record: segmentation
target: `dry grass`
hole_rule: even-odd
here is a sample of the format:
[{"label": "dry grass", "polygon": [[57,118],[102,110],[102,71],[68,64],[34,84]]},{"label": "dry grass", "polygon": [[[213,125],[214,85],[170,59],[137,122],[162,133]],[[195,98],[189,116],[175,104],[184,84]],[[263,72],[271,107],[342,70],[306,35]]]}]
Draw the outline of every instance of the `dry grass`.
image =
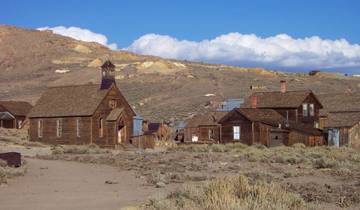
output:
[{"label": "dry grass", "polygon": [[51,150],[53,155],[72,154],[101,154],[108,153],[111,151],[107,149],[103,149],[98,146],[94,144],[89,144],[91,145],[57,145],[52,147]]},{"label": "dry grass", "polygon": [[258,182],[250,183],[249,179],[243,176],[236,177],[219,179],[197,185],[187,185],[184,189],[174,192],[163,198],[152,199],[143,209],[155,209],[168,210],[176,209],[199,210],[203,209],[210,210],[216,210],[220,209],[224,210],[247,209],[252,209],[265,210],[272,209],[276,210],[289,209],[297,210],[306,208],[305,202],[297,195],[288,192],[275,183]]},{"label": "dry grass", "polygon": [[336,148],[334,147],[306,147],[302,144],[296,144],[291,147],[283,146],[268,148],[262,145],[257,145],[249,146],[239,143],[235,144],[225,144],[203,145],[184,145],[168,150],[173,152],[174,150],[198,153],[226,153],[246,160],[250,162],[254,162],[277,163],[294,165],[299,164],[307,165],[317,169],[321,169],[325,168],[334,170],[337,174],[343,174],[355,169],[360,169],[360,150],[347,147]]},{"label": "dry grass", "polygon": [[20,145],[27,147],[45,147],[45,145],[39,142],[30,142],[28,139],[28,134],[27,130],[17,129],[10,129],[0,128],[0,141],[13,144]]}]

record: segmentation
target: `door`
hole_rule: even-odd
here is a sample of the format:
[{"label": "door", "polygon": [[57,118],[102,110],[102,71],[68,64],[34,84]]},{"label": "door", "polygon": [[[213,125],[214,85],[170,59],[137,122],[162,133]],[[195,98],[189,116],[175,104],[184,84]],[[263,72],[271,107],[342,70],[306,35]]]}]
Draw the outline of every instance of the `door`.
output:
[{"label": "door", "polygon": [[328,145],[330,146],[334,146],[339,147],[340,139],[340,133],[339,129],[329,129],[328,132]]},{"label": "door", "polygon": [[117,136],[117,143],[124,143],[126,139],[126,126],[125,126],[121,124],[118,125]]}]

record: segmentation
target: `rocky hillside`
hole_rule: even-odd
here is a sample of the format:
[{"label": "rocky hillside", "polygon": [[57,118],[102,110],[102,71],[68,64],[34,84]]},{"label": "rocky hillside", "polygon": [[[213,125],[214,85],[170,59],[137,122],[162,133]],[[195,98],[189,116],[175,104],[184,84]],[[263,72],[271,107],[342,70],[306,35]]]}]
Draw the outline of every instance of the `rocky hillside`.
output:
[{"label": "rocky hillside", "polygon": [[0,26],[0,100],[16,99],[29,101],[34,104],[44,90],[49,86],[72,84],[82,84],[91,82],[98,83],[100,78],[99,67],[105,59],[109,58],[116,66],[116,77],[118,85],[136,111],[144,117],[152,120],[171,119],[183,119],[195,113],[210,109],[226,98],[236,98],[249,95],[251,85],[256,89],[265,91],[278,89],[280,80],[287,80],[289,84],[289,89],[312,89],[317,93],[325,93],[360,92],[360,79],[340,76],[333,74],[319,74],[315,76],[309,76],[305,74],[292,74],[266,70],[259,68],[245,68],[206,64],[164,59],[156,57],[138,55],[122,51],[113,51],[99,44],[80,41],[54,34],[49,31],[42,31],[23,29],[10,26]]}]

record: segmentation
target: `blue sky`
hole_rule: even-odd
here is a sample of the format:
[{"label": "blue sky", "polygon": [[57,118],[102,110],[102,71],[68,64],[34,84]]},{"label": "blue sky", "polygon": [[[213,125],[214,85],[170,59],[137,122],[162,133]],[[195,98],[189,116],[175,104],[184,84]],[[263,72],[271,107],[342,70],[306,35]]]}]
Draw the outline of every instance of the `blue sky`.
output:
[{"label": "blue sky", "polygon": [[[82,29],[87,29],[94,33],[104,35],[107,39],[107,43],[116,43],[118,49],[126,49],[137,53],[158,55],[166,57],[248,66],[256,66],[295,70],[305,70],[318,68],[329,69],[350,69],[345,71],[356,73],[360,65],[360,51],[358,47],[360,43],[360,1],[342,0],[321,0],[285,1],[281,0],[225,1],[192,1],[188,0],[174,1],[157,0],[149,1],[86,1],[21,1],[13,0],[1,3],[0,16],[0,24],[15,25],[20,27],[31,28],[64,26],[66,29],[72,26]],[[315,36],[320,39],[306,40]],[[311,49],[309,53],[306,49],[309,44]],[[326,52],[320,49],[329,47]],[[300,52],[297,48],[303,48]]]}]

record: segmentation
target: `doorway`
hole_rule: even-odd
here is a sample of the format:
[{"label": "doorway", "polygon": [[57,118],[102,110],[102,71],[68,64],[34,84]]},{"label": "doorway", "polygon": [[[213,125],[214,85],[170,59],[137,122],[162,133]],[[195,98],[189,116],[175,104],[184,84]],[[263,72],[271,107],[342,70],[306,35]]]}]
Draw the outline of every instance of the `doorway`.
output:
[{"label": "doorway", "polygon": [[121,119],[118,123],[117,128],[117,143],[120,144],[125,142],[126,140],[126,126],[122,120]]}]

